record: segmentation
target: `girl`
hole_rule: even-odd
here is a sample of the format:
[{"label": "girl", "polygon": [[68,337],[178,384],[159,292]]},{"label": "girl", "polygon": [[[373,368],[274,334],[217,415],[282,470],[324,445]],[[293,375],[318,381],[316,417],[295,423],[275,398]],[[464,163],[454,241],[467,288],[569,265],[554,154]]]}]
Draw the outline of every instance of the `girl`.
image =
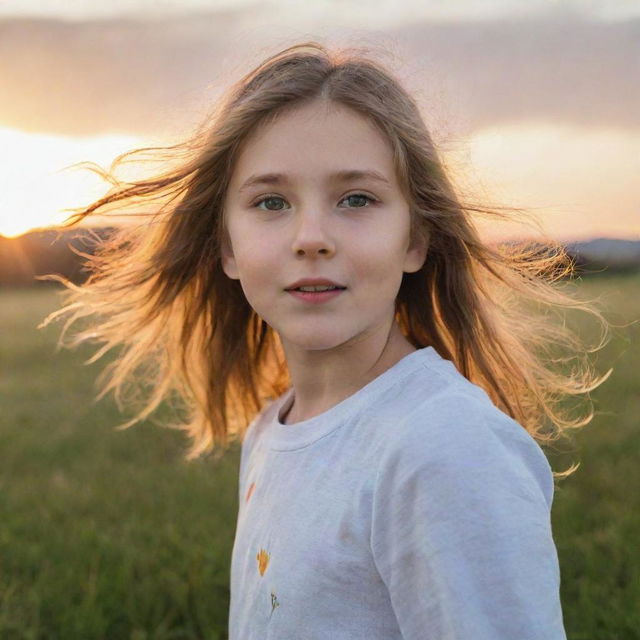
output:
[{"label": "girl", "polygon": [[544,306],[581,306],[552,283],[570,270],[563,252],[488,247],[477,237],[469,212],[485,210],[459,202],[414,101],[382,65],[361,56],[332,52],[313,42],[288,48],[270,58],[232,87],[213,115],[209,130],[168,153],[188,152],[178,167],[152,179],[122,184],[71,220],[131,199],[164,201],[147,225],[119,230],[88,260],[93,273],[82,287],[70,286],[69,303],[47,319],[70,313],[70,321],[95,317],[70,343],[92,340],[105,343],[92,360],[123,344],[101,396],[112,388],[119,403],[125,381],[136,372],[153,390],[147,403],[127,426],[147,416],[171,393],[186,401],[184,425],[194,442],[188,457],[225,448],[235,436],[242,440],[237,528],[231,563],[230,639],[556,640],[565,637],[559,594],[559,566],[550,523],[554,476],[541,448],[590,418],[571,420],[555,407],[562,395],[586,392],[599,383],[587,365],[569,375],[550,368],[548,350],[563,344],[577,348],[566,328],[551,323]]}]

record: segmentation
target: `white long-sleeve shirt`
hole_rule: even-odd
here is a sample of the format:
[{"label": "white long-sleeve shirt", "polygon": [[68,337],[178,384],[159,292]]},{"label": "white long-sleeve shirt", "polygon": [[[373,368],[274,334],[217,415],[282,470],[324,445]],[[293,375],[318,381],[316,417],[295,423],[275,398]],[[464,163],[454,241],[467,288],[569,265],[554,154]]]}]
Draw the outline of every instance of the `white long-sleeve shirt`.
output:
[{"label": "white long-sleeve shirt", "polygon": [[410,354],[348,398],[319,415],[288,426],[279,421],[293,401],[292,388],[266,406],[250,425],[241,449],[239,509],[231,568],[230,640],[566,640],[559,596],[560,572],[549,519],[553,495],[553,475],[543,451],[523,427],[495,407],[482,389],[471,383],[429,346]]}]

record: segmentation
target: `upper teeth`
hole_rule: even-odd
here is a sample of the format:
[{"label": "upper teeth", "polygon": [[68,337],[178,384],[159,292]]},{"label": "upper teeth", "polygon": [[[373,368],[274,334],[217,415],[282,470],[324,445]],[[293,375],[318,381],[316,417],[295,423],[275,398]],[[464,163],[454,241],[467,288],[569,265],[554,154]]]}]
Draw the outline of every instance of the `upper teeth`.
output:
[{"label": "upper teeth", "polygon": [[321,291],[339,288],[336,286],[332,286],[334,285],[329,286],[325,285],[318,285],[316,286],[302,286],[298,288],[299,290],[306,291]]}]

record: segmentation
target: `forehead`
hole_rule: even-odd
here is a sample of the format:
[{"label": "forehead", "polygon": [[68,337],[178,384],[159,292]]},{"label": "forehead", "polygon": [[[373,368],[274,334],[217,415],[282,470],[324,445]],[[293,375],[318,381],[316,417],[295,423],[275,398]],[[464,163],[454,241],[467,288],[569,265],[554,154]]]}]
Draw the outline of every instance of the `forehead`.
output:
[{"label": "forehead", "polygon": [[230,186],[236,189],[251,175],[268,172],[288,174],[293,179],[319,179],[342,170],[373,170],[385,176],[391,184],[395,182],[395,169],[393,161],[393,151],[389,141],[370,119],[349,108],[332,102],[319,100],[305,105],[288,109],[261,125],[247,137],[241,146],[235,162]]}]

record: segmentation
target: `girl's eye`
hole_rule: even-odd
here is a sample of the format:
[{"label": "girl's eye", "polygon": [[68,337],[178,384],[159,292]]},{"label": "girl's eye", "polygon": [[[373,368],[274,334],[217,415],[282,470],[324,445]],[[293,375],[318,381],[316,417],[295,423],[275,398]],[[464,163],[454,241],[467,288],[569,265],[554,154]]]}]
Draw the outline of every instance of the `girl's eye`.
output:
[{"label": "girl's eye", "polygon": [[[265,197],[257,201],[253,206],[264,211],[280,211],[285,208],[285,199],[278,196],[265,196]],[[363,193],[352,193],[341,200],[341,202],[348,201],[348,206],[353,209],[361,209],[376,201],[370,196],[368,196]]]},{"label": "girl's eye", "polygon": [[363,204],[356,204],[354,208],[362,208],[376,201],[368,195],[357,193],[359,194],[352,194],[345,197],[343,201],[352,199],[356,199],[356,202],[360,202]]},{"label": "girl's eye", "polygon": [[[277,196],[266,196],[254,204],[255,207],[260,208],[261,203],[266,203],[276,201],[284,202],[284,200]],[[272,208],[267,207],[267,210],[272,211],[279,211],[284,207],[277,207],[272,209]]]}]

